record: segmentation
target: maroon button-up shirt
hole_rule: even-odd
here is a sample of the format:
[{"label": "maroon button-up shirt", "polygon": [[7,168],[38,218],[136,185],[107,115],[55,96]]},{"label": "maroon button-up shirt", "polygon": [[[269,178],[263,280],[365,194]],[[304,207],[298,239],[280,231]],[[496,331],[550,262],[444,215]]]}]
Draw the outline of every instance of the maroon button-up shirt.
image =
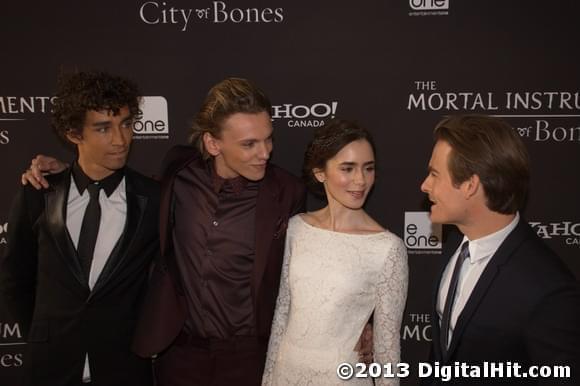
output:
[{"label": "maroon button-up shirt", "polygon": [[226,180],[216,174],[211,161],[195,160],[185,167],[176,176],[173,193],[173,241],[175,257],[181,273],[188,307],[188,313],[185,324],[185,332],[197,337],[226,339],[235,336],[256,336],[254,315],[251,294],[251,278],[255,255],[255,228],[256,204],[259,182],[251,182],[242,177]]}]

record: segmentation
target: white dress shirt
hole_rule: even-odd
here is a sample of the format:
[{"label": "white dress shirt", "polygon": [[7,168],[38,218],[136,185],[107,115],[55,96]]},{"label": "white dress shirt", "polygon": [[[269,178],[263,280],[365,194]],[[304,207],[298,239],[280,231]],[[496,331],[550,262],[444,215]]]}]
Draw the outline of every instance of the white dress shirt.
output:
[{"label": "white dress shirt", "polygon": [[469,241],[469,251],[470,255],[462,265],[450,319],[448,345],[450,344],[455,326],[458,319],[482,273],[493,255],[506,238],[516,226],[520,218],[517,212],[515,218],[505,227],[493,233],[479,239],[474,240],[470,240],[465,236],[444,270],[440,284],[437,301],[436,310],[439,317],[439,324],[441,321],[446,299],[453,270],[463,242]]},{"label": "white dress shirt", "polygon": [[[101,215],[99,229],[90,270],[88,286],[92,290],[100,275],[113,249],[123,232],[125,225],[127,213],[125,178],[123,178],[114,191],[108,197],[103,188],[99,192],[99,202],[101,209]],[[71,182],[68,195],[66,223],[68,232],[75,247],[77,249],[84,214],[90,200],[88,189],[85,189],[81,196],[73,178],[71,175]],[[83,382],[90,382],[90,374],[88,354],[86,356],[83,374]]]}]

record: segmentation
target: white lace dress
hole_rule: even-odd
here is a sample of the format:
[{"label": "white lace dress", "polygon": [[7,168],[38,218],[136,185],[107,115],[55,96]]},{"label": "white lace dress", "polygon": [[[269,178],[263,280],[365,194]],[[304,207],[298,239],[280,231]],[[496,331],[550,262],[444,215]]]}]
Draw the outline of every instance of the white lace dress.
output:
[{"label": "white lace dress", "polygon": [[[359,235],[334,232],[309,225],[297,214],[289,220],[281,281],[262,384],[267,386],[312,385],[339,385],[345,382],[339,379],[336,372],[337,367],[341,362],[358,363],[358,355],[354,348],[370,316],[374,310],[374,361],[382,363],[393,363],[393,370],[400,357],[400,329],[407,291],[408,273],[406,249],[401,239],[387,231],[379,233]],[[371,378],[349,380],[348,385],[373,385]],[[382,378],[375,381],[377,385],[399,385],[398,379]]]}]

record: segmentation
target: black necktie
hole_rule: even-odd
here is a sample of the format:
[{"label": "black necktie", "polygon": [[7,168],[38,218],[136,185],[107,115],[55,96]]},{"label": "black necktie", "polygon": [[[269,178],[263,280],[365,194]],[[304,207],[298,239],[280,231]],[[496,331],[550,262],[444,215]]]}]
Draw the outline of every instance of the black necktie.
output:
[{"label": "black necktie", "polygon": [[77,250],[82,270],[88,283],[90,271],[93,255],[98,233],[101,214],[101,210],[99,202],[99,193],[101,186],[96,183],[90,183],[87,187],[90,197],[89,202],[85,211],[81,227]]},{"label": "black necktie", "polygon": [[443,356],[446,355],[448,343],[451,314],[460,274],[463,263],[469,256],[469,242],[465,241],[461,246],[461,250],[455,264],[452,276],[451,278],[447,295],[445,302],[441,323],[440,332],[441,330],[440,339],[441,351]]}]

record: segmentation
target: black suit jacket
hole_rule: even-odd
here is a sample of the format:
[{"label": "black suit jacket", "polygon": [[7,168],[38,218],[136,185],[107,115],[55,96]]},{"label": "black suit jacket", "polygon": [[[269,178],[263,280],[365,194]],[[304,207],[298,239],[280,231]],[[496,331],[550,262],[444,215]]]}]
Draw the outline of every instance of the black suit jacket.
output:
[{"label": "black suit jacket", "polygon": [[[441,270],[434,291],[432,306],[432,360],[444,365],[460,362],[471,364],[481,364],[485,361],[492,362],[518,362],[525,370],[532,365],[570,365],[575,381],[579,378],[573,374],[580,371],[580,294],[577,281],[557,255],[549,249],[524,220],[520,219],[515,229],[509,234],[488,263],[458,319],[447,354],[443,357],[439,343],[440,336],[439,319],[435,310],[439,285],[443,271],[448,261],[458,247],[464,235],[458,233],[450,237],[442,256]],[[574,380],[513,378],[459,379],[447,384],[461,385],[528,384],[540,385],[577,384]]]},{"label": "black suit jacket", "polygon": [[158,183],[127,168],[126,173],[127,220],[124,229],[92,291],[84,279],[75,249],[66,227],[66,211],[71,172],[67,170],[49,178],[50,188],[39,192],[28,186],[20,188],[13,204],[9,221],[8,243],[0,269],[0,288],[15,317],[30,324],[24,360],[25,384],[36,386],[47,385],[78,385],[81,380],[85,359],[85,353],[89,353],[92,384],[106,386],[151,385],[150,362],[131,354],[130,347],[140,304],[144,295],[149,264],[159,251],[157,230],[159,193]]},{"label": "black suit jacket", "polygon": [[[251,290],[258,336],[267,342],[270,332],[279,285],[283,256],[284,243],[288,221],[292,215],[304,211],[305,197],[305,189],[300,180],[282,169],[270,164],[267,168],[259,189],[256,208],[256,221],[255,260],[252,275]],[[165,350],[173,341],[182,329],[186,318],[186,304],[181,283],[181,276],[171,250],[171,237],[172,231],[170,219],[173,184],[177,173],[187,165],[200,157],[200,153],[191,146],[177,146],[170,150],[166,157],[161,190],[160,228],[161,260],[154,268],[149,291],[145,302],[136,335],[134,349],[139,355],[147,357]]]}]

